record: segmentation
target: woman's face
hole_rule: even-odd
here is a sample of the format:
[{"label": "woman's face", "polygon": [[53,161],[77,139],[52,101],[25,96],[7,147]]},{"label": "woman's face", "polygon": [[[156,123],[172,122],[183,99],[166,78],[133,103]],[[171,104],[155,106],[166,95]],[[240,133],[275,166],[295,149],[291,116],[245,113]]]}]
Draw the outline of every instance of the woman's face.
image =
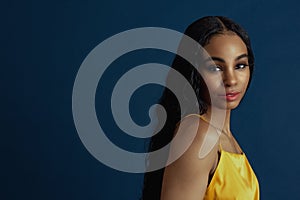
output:
[{"label": "woman's face", "polygon": [[219,108],[224,109],[232,109],[236,108],[243,97],[246,91],[249,80],[250,74],[248,59],[248,54],[246,46],[239,36],[233,33],[228,33],[230,34],[225,34],[213,36],[208,43],[204,48],[210,56],[211,58],[206,61],[203,68],[201,67],[200,71],[205,82],[210,91],[210,96],[207,92],[204,96],[204,100],[210,105],[213,100],[213,105]]}]

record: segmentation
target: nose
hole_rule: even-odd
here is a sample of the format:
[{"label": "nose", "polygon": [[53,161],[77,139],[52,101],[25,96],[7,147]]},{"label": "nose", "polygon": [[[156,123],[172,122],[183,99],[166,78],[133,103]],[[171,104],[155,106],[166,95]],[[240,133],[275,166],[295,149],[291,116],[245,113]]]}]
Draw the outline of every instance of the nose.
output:
[{"label": "nose", "polygon": [[224,70],[223,73],[223,83],[225,87],[229,87],[233,86],[237,84],[237,78],[234,70],[228,69],[230,70]]}]

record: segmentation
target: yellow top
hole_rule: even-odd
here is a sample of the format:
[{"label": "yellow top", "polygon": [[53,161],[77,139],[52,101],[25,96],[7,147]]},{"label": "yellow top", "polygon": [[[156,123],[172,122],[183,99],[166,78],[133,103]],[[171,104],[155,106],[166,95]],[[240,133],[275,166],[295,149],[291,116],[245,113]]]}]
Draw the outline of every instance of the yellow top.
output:
[{"label": "yellow top", "polygon": [[240,154],[227,152],[221,149],[220,151],[221,153],[219,162],[208,187],[205,195],[204,200],[259,200],[259,186],[258,181],[244,153]]},{"label": "yellow top", "polygon": [[[259,200],[259,184],[255,174],[250,165],[244,153],[239,154],[227,152],[223,150],[220,143],[220,158],[218,164],[204,196],[204,200]],[[191,115],[194,115],[198,116],[205,121],[210,124],[206,119],[202,116],[198,114],[190,114],[184,117],[184,118]]]}]

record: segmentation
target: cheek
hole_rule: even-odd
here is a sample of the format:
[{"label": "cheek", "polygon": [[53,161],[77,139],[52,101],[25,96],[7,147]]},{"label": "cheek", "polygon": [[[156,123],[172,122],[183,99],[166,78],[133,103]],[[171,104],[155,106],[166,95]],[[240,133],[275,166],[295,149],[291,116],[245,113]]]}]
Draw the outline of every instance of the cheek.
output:
[{"label": "cheek", "polygon": [[222,84],[220,84],[221,79],[215,76],[206,76],[205,81],[207,88],[201,95],[202,99],[208,104],[210,105],[212,102],[213,101],[215,102],[218,98],[218,94],[222,92],[224,90],[220,89],[220,88]]},{"label": "cheek", "polygon": [[204,79],[209,90],[213,91],[219,88],[221,84],[220,83],[222,82],[222,78],[221,75],[206,75]]},{"label": "cheek", "polygon": [[244,86],[246,89],[249,83],[250,77],[250,70],[248,69],[245,73],[243,77],[242,76],[242,81],[244,85]]}]

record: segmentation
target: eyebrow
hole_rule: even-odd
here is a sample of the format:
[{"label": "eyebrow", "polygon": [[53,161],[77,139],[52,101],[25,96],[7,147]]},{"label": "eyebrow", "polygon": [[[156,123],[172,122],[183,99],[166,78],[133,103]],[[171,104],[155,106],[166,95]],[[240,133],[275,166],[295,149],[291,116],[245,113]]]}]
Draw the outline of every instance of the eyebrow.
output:
[{"label": "eyebrow", "polygon": [[[211,57],[209,58],[204,62],[206,62],[212,60],[221,62],[225,63],[225,60],[221,58],[217,57]],[[236,57],[235,61],[237,61],[245,57],[249,58],[248,57],[248,55],[247,54],[243,54],[241,55],[237,57]]]}]

